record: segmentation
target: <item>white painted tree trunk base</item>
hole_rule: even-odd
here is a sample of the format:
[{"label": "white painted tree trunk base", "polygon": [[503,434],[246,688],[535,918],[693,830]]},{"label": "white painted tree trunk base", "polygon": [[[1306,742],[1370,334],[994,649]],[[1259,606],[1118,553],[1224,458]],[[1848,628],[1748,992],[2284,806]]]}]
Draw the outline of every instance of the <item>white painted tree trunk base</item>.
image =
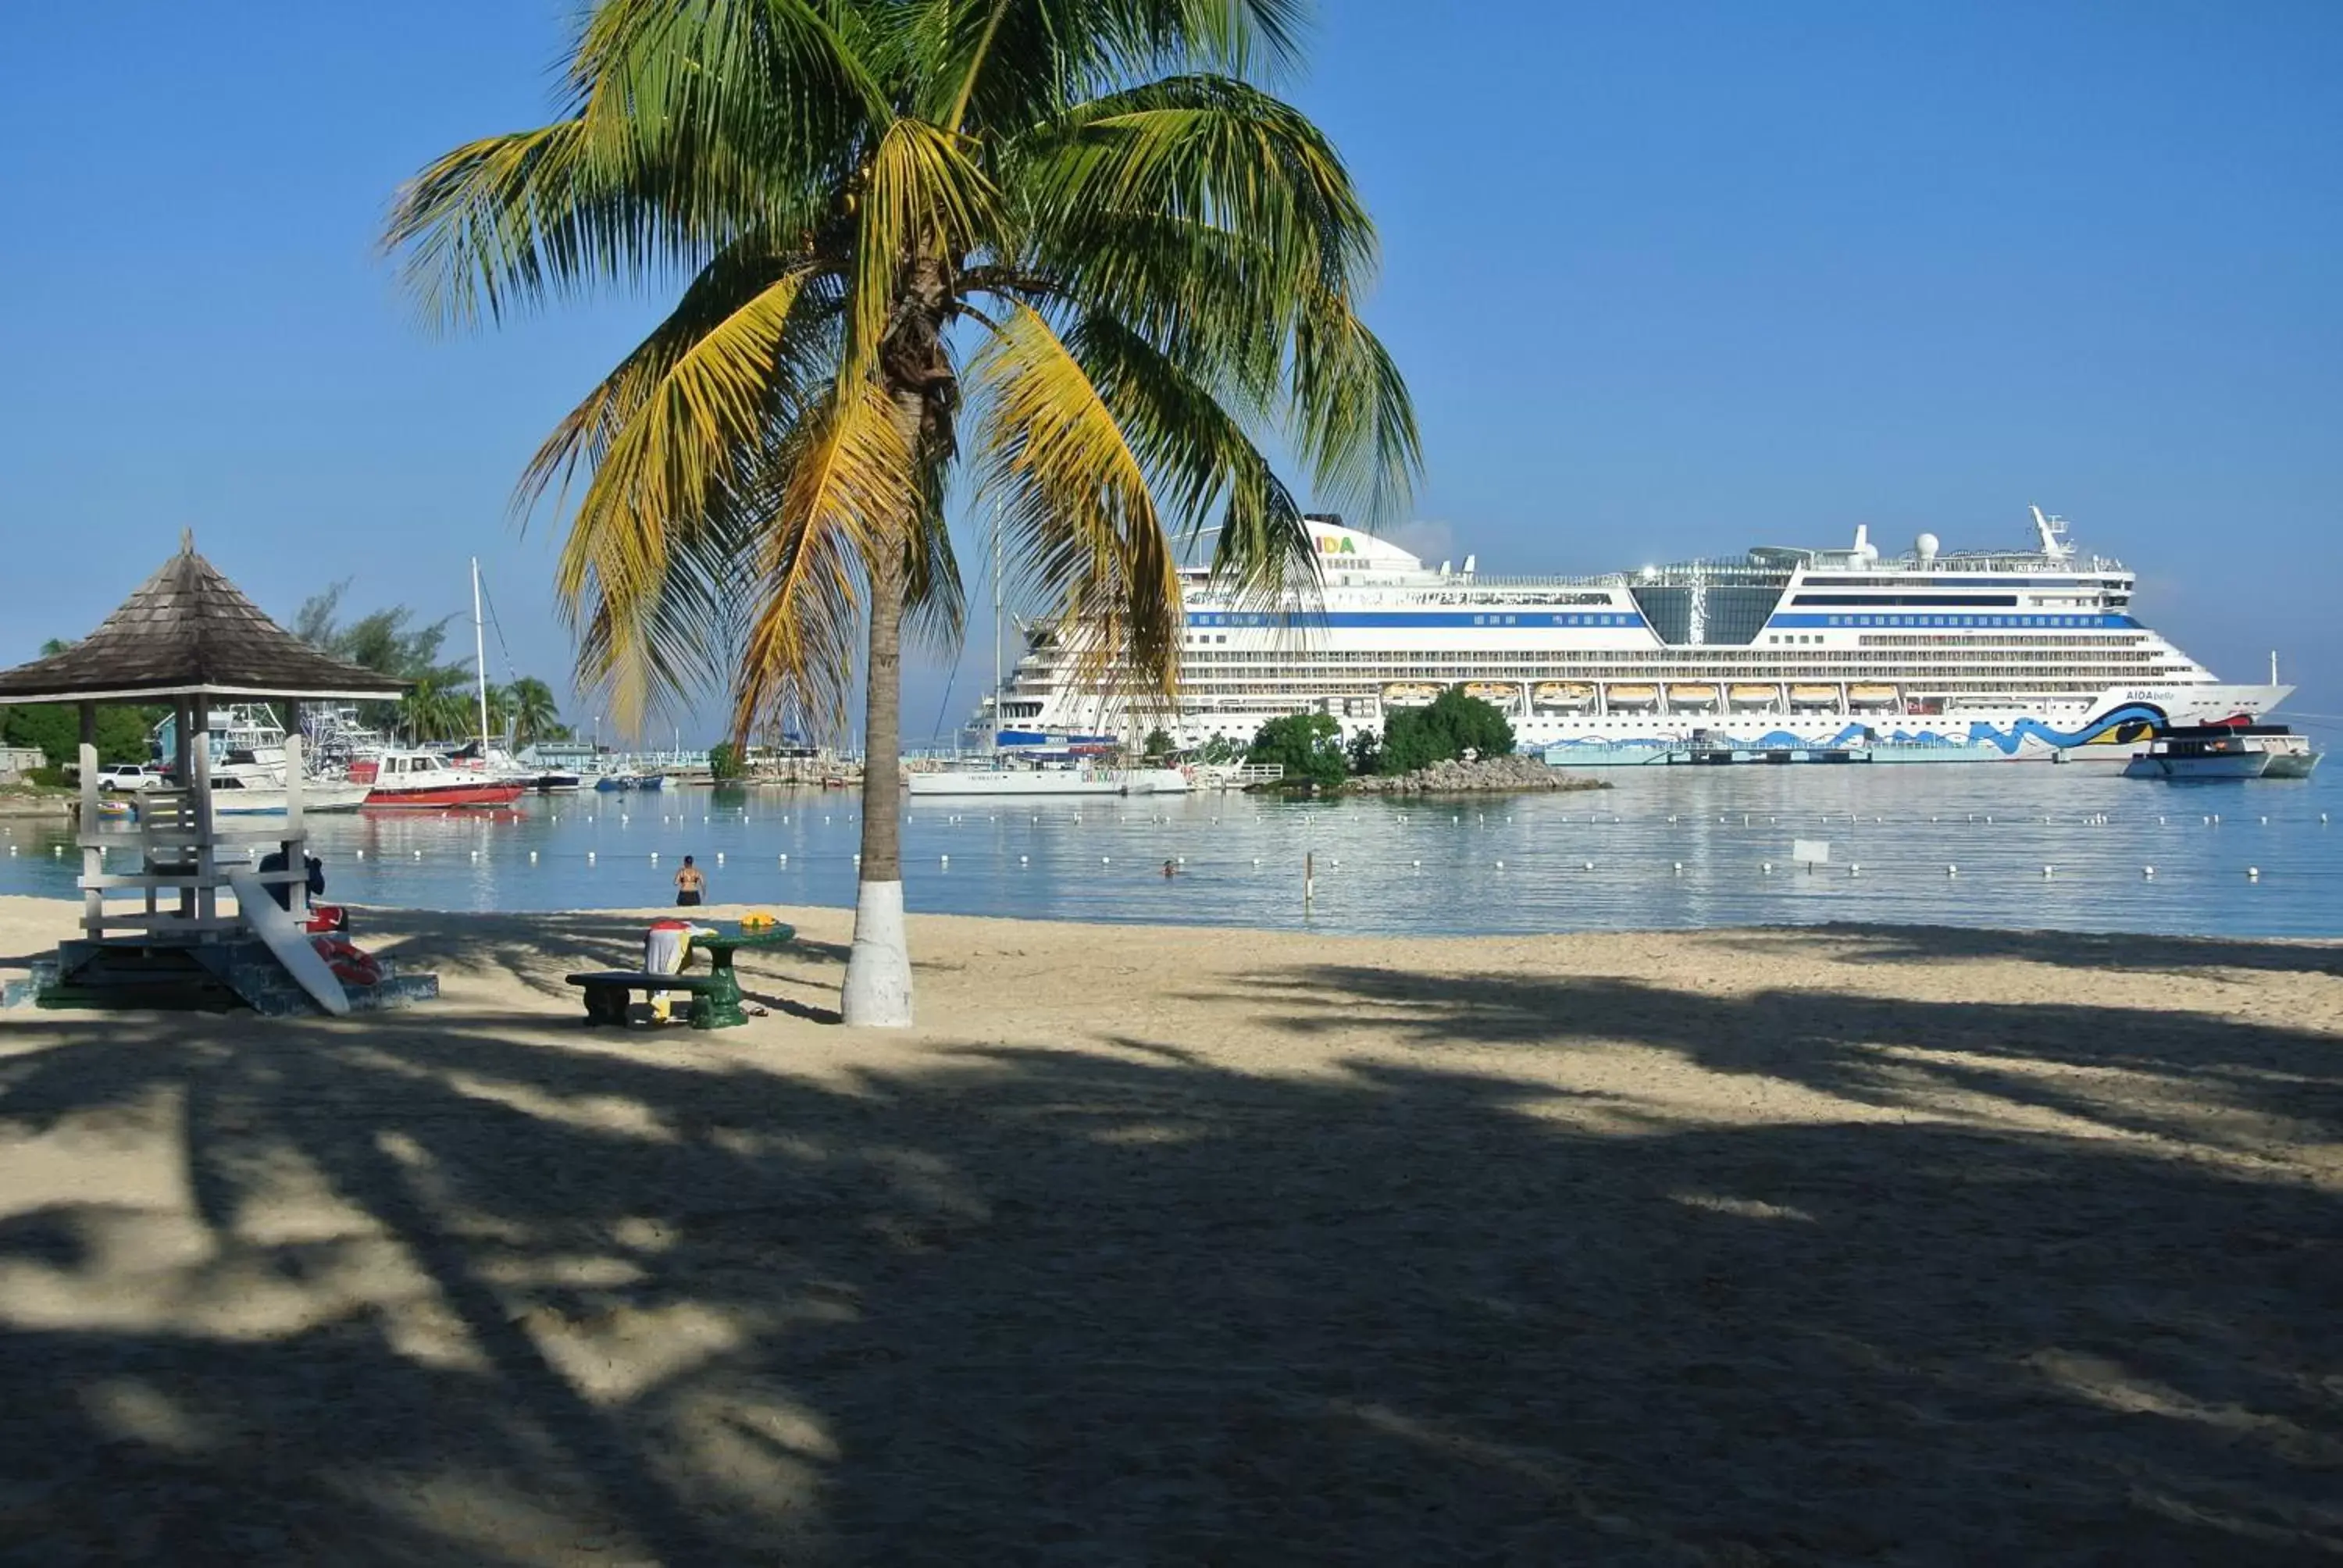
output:
[{"label": "white painted tree trunk base", "polygon": [[852,944],[841,997],[841,1016],[845,1026],[860,1028],[909,1028],[913,1022],[911,970],[909,958],[901,881],[864,882],[860,885]]}]

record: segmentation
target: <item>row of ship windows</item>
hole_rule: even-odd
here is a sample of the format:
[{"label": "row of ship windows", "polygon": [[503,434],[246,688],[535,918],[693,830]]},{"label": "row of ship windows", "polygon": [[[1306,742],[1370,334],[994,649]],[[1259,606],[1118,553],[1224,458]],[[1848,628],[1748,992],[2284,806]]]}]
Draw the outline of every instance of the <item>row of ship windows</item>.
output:
[{"label": "row of ship windows", "polygon": [[[1658,658],[1703,667],[1714,664],[1767,665],[1816,655],[1704,648],[1698,649],[1570,650],[1551,652],[1375,650],[1314,653],[1298,660],[1292,652],[1260,651],[1204,652],[1190,662],[1193,668],[1257,665],[1305,668],[1312,666],[1373,664],[1403,661],[1416,664],[1484,665],[1494,659],[1515,665],[1538,668],[1583,663],[1644,663]],[[2012,657],[2022,649],[2043,649],[2070,658],[2123,658],[2157,656],[2140,637],[2088,641],[2059,638],[2006,638],[1986,643],[1949,646],[1938,639],[1868,636],[1858,640],[1861,648],[1890,646],[1917,648],[1934,658],[1992,661]],[[1844,656],[1854,651],[1844,643],[1817,648],[1817,654]]]}]

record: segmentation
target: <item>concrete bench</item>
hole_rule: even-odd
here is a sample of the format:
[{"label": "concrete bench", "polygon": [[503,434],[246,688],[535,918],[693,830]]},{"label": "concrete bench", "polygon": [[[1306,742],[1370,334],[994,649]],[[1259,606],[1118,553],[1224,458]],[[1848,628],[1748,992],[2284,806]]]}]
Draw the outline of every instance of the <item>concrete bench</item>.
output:
[{"label": "concrete bench", "polygon": [[582,988],[587,1026],[628,1024],[630,993],[682,992],[692,998],[686,1020],[697,1030],[719,1027],[709,1004],[710,994],[722,988],[716,977],[655,973],[645,971],[593,971],[567,975],[566,983]]}]

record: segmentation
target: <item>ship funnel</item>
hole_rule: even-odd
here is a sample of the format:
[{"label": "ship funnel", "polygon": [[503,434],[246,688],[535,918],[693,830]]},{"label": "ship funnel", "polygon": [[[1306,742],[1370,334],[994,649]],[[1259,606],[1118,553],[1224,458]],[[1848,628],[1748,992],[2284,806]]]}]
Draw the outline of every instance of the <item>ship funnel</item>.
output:
[{"label": "ship funnel", "polygon": [[1472,576],[1475,571],[1476,556],[1467,554],[1463,567],[1463,574],[1468,577]]}]

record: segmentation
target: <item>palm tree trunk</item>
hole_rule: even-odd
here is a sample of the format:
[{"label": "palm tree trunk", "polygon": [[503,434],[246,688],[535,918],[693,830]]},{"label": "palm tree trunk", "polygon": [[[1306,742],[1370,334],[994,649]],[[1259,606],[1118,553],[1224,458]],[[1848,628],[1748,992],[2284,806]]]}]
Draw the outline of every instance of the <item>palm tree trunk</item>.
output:
[{"label": "palm tree trunk", "polygon": [[[854,935],[841,996],[841,1020],[850,1027],[904,1028],[913,1022],[912,981],[903,908],[900,856],[900,631],[905,589],[904,557],[900,547],[880,549],[869,566],[870,597],[861,797],[861,848]],[[918,393],[897,394],[894,412],[915,452],[922,411]]]}]

